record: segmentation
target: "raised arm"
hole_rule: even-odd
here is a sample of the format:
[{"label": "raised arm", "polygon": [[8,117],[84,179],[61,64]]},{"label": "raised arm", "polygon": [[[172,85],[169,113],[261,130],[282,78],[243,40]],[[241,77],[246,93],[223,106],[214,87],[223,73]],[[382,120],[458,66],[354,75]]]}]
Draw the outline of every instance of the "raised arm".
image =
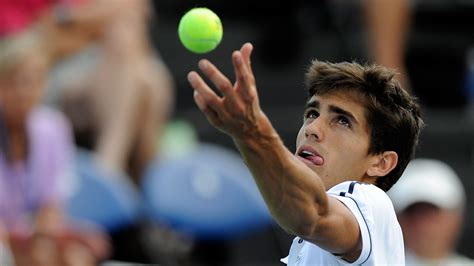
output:
[{"label": "raised arm", "polygon": [[404,60],[406,51],[407,40],[410,29],[412,11],[409,0],[368,0],[363,2],[364,13],[366,21],[365,20],[369,36],[369,50],[373,58],[377,63],[397,70],[400,74],[399,79],[406,90],[411,90],[409,79]]},{"label": "raised arm", "polygon": [[327,196],[325,187],[319,176],[303,163],[285,147],[282,141],[259,105],[255,79],[251,69],[250,56],[253,48],[251,44],[247,43],[240,50],[233,53],[232,58],[236,79],[234,84],[226,77],[211,63],[204,59],[199,62],[199,68],[210,80],[217,89],[221,92],[222,96],[217,95],[194,70],[188,74],[188,79],[194,90],[194,98],[199,108],[206,116],[209,122],[216,128],[232,137],[246,163],[253,175],[259,189],[272,215],[279,225],[289,232],[314,243],[332,253],[345,254],[344,258],[350,261],[355,260],[360,253],[361,247],[361,240],[358,223],[350,211],[337,199]]}]

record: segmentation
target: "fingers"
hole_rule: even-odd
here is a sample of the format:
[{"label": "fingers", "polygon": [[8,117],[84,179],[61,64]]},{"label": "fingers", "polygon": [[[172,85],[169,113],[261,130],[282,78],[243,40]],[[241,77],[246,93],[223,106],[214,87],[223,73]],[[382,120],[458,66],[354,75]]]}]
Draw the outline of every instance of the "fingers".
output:
[{"label": "fingers", "polygon": [[195,71],[191,71],[188,75],[188,80],[190,84],[194,89],[199,94],[202,99],[202,105],[207,107],[207,106],[211,108],[216,112],[221,109],[222,103],[220,97],[210,88],[208,86],[204,81]]},{"label": "fingers", "polygon": [[252,72],[250,59],[253,47],[250,43],[245,43],[240,50],[236,51],[232,54],[232,61],[237,81],[234,86],[226,76],[221,73],[219,69],[206,59],[200,60],[198,64],[200,69],[209,79],[222,93],[224,97],[221,97],[209,87],[199,74],[192,70],[188,75],[188,81],[194,89],[194,99],[200,110],[204,113],[211,124],[218,127],[229,119],[230,114],[242,113],[248,103],[253,103],[256,96],[255,80]]},{"label": "fingers", "polygon": [[[242,102],[239,98],[243,98],[238,95],[232,84],[227,77],[222,74],[212,63],[205,59],[199,60],[199,67],[203,72],[211,81],[223,94],[224,98],[221,99],[223,107],[227,111],[233,113],[241,113],[244,108]],[[220,115],[224,113],[223,109],[213,109]]]},{"label": "fingers", "polygon": [[210,108],[208,106],[205,101],[196,89],[194,92],[194,99],[198,107],[205,115],[208,120],[213,126],[218,127],[221,123],[221,122],[218,116],[217,112]]},{"label": "fingers", "polygon": [[[255,83],[254,78],[251,70],[250,63],[246,57],[249,57],[251,52],[251,47],[247,47],[244,46],[241,51],[235,51],[232,55],[232,60],[237,81],[239,84],[239,90],[238,92],[243,98],[246,102],[250,102],[253,100],[251,95],[253,95],[252,89],[254,91]],[[245,55],[242,53],[244,51]]]},{"label": "fingers", "polygon": [[243,57],[251,72],[251,54],[253,50],[253,45],[250,43],[245,43],[242,47],[240,51],[241,51]]},{"label": "fingers", "polygon": [[212,63],[205,59],[201,59],[198,64],[200,69],[211,81],[225,96],[232,96],[233,92],[232,88],[233,88],[232,84],[228,79],[228,78],[221,73]]},{"label": "fingers", "polygon": [[223,108],[222,99],[212,91],[197,73],[192,70],[188,75],[188,80],[194,89],[194,99],[199,109],[203,112],[210,123],[215,127],[220,127],[222,123],[221,119],[219,117],[219,113],[224,111]]}]

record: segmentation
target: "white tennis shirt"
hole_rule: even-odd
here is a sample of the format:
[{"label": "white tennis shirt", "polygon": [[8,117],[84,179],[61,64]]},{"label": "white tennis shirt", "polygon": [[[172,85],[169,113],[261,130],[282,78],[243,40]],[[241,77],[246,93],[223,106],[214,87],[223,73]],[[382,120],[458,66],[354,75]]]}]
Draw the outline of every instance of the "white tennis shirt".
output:
[{"label": "white tennis shirt", "polygon": [[298,237],[294,239],[290,249],[289,256],[281,260],[289,265],[305,265],[309,266],[324,265],[405,265],[404,246],[402,232],[395,213],[392,202],[384,191],[374,185],[360,183],[353,181],[348,181],[337,185],[328,190],[327,194],[336,198],[346,205],[354,215],[358,222],[362,238],[362,251],[356,262],[350,263],[310,242],[305,241]]}]

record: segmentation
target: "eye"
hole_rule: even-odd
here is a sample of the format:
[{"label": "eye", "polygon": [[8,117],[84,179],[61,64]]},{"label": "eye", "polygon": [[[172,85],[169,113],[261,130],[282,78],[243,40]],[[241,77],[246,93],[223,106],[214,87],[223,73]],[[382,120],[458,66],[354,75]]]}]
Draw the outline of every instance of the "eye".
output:
[{"label": "eye", "polygon": [[337,117],[337,123],[339,123],[339,124],[347,127],[351,127],[351,125],[350,120],[346,117],[341,115]]},{"label": "eye", "polygon": [[319,117],[319,112],[318,112],[314,109],[309,109],[305,111],[304,116],[304,120],[311,119],[315,119]]}]

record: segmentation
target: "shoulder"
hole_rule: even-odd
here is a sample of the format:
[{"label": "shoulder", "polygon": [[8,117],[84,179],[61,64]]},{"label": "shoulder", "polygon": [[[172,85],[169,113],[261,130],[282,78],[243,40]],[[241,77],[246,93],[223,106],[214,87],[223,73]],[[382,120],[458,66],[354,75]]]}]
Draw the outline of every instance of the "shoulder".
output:
[{"label": "shoulder", "polygon": [[336,185],[327,192],[328,195],[335,197],[351,209],[355,208],[365,216],[363,217],[371,219],[377,217],[378,220],[383,219],[396,220],[394,207],[392,202],[386,193],[375,185],[362,183],[354,181],[349,181]]},{"label": "shoulder", "polygon": [[[370,261],[379,263],[376,264],[385,264],[391,261],[396,262],[403,260],[404,256],[402,235],[391,200],[386,193],[375,185],[361,183],[352,181],[339,184],[332,188],[327,192],[329,196],[333,196],[344,204],[351,211],[358,221],[362,239],[362,249],[361,254],[356,264],[362,264]],[[386,245],[390,242],[390,246]]]},{"label": "shoulder", "polygon": [[346,181],[335,186],[328,190],[329,195],[345,197],[349,197],[361,202],[372,203],[376,205],[383,205],[387,204],[393,208],[391,201],[387,194],[382,190],[375,185],[362,183],[355,181]]}]

